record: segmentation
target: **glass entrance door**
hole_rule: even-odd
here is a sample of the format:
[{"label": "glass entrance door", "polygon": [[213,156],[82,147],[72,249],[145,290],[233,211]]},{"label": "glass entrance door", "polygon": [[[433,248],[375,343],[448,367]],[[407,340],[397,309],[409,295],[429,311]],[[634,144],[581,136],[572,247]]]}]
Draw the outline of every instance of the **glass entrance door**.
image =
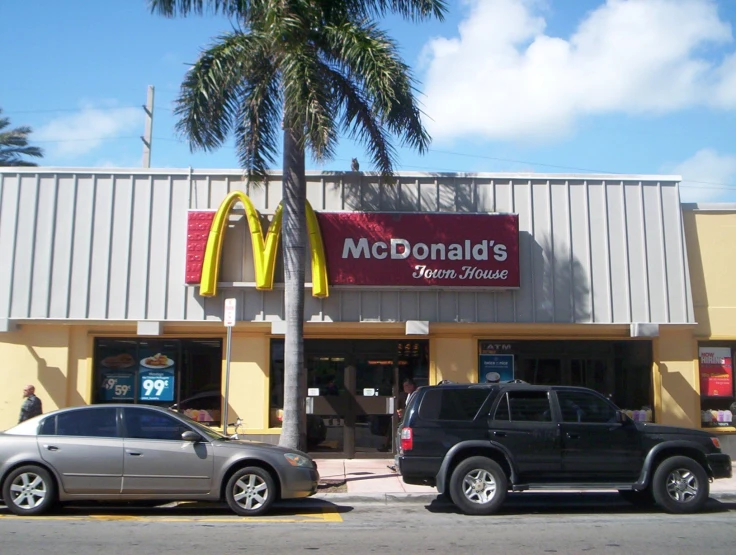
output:
[{"label": "glass entrance door", "polygon": [[[305,340],[305,365],[307,369],[307,419],[308,451],[323,456],[391,456],[394,449],[394,431],[397,424],[396,412],[403,379],[410,378],[419,386],[428,384],[429,341],[402,342],[394,340]],[[272,340],[271,394],[271,413],[278,414],[283,388],[283,359],[274,358],[283,352],[283,340]]]}]

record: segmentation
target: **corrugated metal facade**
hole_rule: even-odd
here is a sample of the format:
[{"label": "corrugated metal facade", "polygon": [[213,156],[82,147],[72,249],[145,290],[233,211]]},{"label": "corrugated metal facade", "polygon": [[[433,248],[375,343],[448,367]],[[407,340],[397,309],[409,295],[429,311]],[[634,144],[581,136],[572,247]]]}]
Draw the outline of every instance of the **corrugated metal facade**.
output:
[{"label": "corrugated metal facade", "polygon": [[[692,323],[694,319],[677,183],[672,177],[640,176],[578,176],[499,174],[400,174],[398,185],[380,186],[367,174],[309,174],[308,198],[315,210],[500,212],[519,214],[521,289],[510,291],[403,289],[332,289],[328,299],[315,299],[307,291],[306,320],[339,322],[427,320],[433,322],[604,323]],[[262,293],[249,285],[255,278],[243,212],[235,210],[225,242],[219,297],[203,299],[194,287],[184,286],[187,208],[215,209],[230,190],[243,189],[263,214],[273,213],[281,198],[280,175],[273,175],[267,187],[248,185],[236,171],[139,170],[104,172],[95,170],[5,169],[0,171],[0,319],[146,320],[197,321],[221,319],[223,296],[237,296],[241,321],[279,320],[284,316],[282,288]]]}]

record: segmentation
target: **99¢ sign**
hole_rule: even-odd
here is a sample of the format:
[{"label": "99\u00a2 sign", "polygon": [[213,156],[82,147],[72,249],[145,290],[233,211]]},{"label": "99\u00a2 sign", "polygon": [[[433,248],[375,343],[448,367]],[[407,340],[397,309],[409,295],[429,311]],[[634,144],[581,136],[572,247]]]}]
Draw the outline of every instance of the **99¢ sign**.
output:
[{"label": "99\u00a2 sign", "polygon": [[143,401],[174,401],[174,375],[172,371],[152,371],[141,371],[139,375],[139,399]]}]

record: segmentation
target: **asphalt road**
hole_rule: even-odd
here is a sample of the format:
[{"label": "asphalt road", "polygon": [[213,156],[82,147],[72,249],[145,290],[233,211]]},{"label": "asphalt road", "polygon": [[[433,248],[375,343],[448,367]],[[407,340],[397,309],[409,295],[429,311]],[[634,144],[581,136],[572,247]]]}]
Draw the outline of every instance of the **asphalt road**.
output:
[{"label": "asphalt road", "polygon": [[217,506],[184,504],[174,508],[142,509],[123,507],[68,508],[47,517],[18,518],[0,510],[0,554],[5,555],[37,555],[41,553],[96,555],[171,553],[185,555],[258,553],[275,555],[312,552],[324,554],[415,553],[471,554],[492,553],[521,555],[542,553],[645,554],[728,554],[736,552],[736,502],[710,501],[706,511],[696,515],[668,515],[656,510],[639,510],[619,501],[617,495],[557,495],[525,493],[513,496],[499,514],[485,517],[468,517],[445,505],[398,502],[388,505],[308,502],[280,507],[273,514],[260,518],[242,519]]}]

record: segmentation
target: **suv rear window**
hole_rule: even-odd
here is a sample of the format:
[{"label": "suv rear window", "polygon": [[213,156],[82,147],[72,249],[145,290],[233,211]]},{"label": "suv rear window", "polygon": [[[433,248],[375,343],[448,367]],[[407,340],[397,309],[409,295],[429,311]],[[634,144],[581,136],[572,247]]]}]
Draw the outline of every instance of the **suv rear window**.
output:
[{"label": "suv rear window", "polygon": [[419,416],[426,420],[444,420],[467,421],[473,420],[489,394],[489,389],[483,388],[474,389],[431,389],[424,394],[419,410]]}]

